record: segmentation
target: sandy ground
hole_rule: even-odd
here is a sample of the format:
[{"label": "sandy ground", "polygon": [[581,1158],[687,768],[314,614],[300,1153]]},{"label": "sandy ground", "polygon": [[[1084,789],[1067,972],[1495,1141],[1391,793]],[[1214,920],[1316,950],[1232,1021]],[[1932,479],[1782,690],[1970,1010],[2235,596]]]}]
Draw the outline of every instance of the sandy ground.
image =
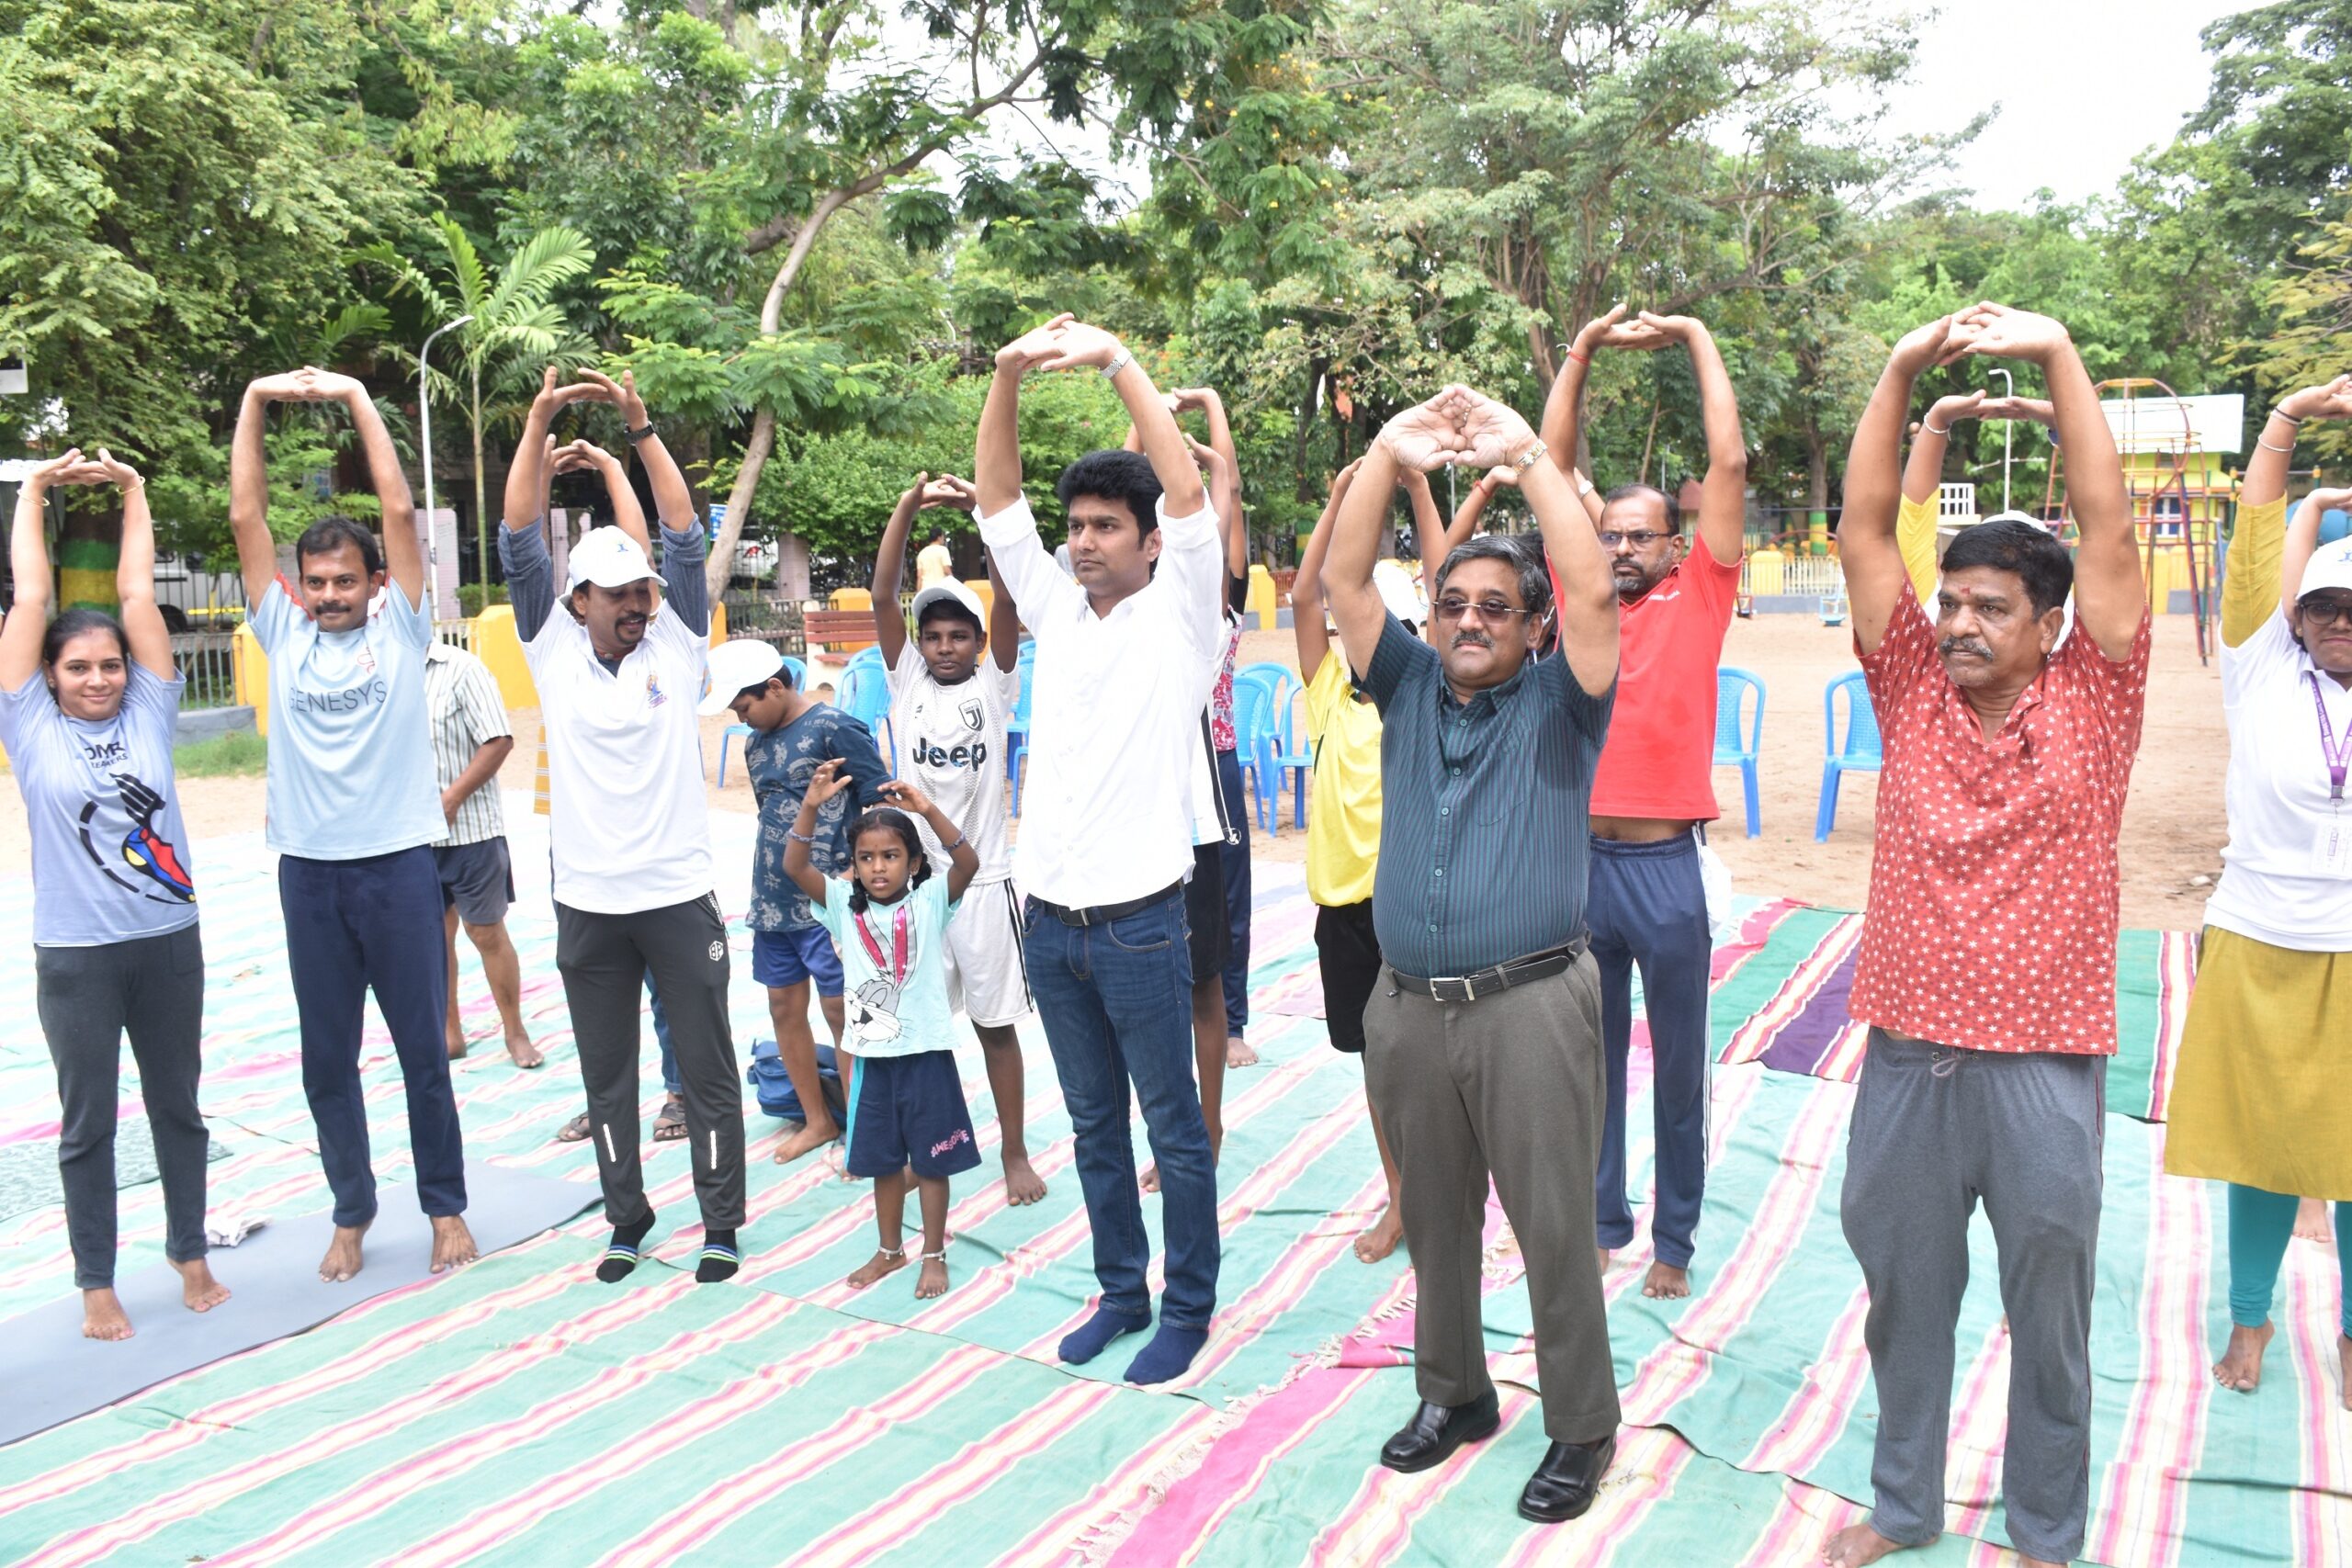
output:
[{"label": "sandy ground", "polygon": [[[1848,633],[1810,616],[1781,615],[1734,623],[1723,661],[1758,674],[1768,690],[1760,774],[1763,833],[1752,840],[1742,836],[1737,771],[1719,769],[1714,778],[1726,819],[1712,839],[1743,893],[1784,896],[1846,908],[1860,908],[1867,891],[1876,777],[1863,773],[1844,779],[1836,829],[1826,844],[1812,840],[1825,739],[1822,694],[1830,681],[1854,668]],[[2225,834],[2222,804],[2227,750],[2217,671],[2198,664],[2192,626],[2185,616],[2159,616],[2143,740],[2134,774],[2121,843],[2121,917],[2125,926],[2194,929],[2209,886],[2193,879],[2217,877]],[[262,821],[264,785],[260,778],[182,780],[182,808],[196,840],[250,829]],[[714,781],[723,718],[702,720],[714,807],[748,812],[755,808],[738,750],[723,790]],[[531,789],[539,727],[536,709],[513,713],[517,744],[500,778],[507,789]],[[28,851],[22,801],[10,788],[0,792],[0,867],[26,867]],[[1241,660],[1297,664],[1289,631],[1246,633]],[[1306,838],[1292,826],[1286,806],[1277,838],[1253,837],[1254,855],[1272,862],[1303,860]]]}]

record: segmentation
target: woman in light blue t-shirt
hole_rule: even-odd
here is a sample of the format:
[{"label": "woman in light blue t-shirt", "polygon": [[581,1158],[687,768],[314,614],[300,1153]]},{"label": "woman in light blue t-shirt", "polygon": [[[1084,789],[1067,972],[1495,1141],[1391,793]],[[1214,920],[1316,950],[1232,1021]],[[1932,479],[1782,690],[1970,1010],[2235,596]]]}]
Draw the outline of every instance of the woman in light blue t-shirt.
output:
[{"label": "woman in light blue t-shirt", "polygon": [[[104,451],[86,460],[77,449],[33,467],[19,492],[11,547],[17,600],[0,631],[0,738],[28,811],[34,875],[34,942],[39,1015],[56,1068],[62,1111],[59,1156],[77,1287],[84,1292],[85,1337],[120,1341],[134,1332],[113,1290],[117,1226],[114,1149],[121,1040],[127,1032],[137,1060],[166,1205],[165,1255],[183,1277],[186,1305],[203,1312],[229,1298],[206,1264],[205,1193],[209,1136],[197,1105],[204,969],[186,832],[176,798],[171,747],[182,684],[153,591],[153,531],[140,475]],[[119,488],[124,517],[117,582],[122,620],[91,610],[69,610],[50,623],[51,571],[43,534],[43,502],[51,487],[110,484]]]}]

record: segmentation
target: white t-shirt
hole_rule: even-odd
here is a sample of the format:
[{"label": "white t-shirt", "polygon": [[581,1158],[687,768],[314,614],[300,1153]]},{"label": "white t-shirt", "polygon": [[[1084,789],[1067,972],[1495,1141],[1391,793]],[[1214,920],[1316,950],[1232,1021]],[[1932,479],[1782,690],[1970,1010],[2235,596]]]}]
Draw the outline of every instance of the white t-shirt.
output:
[{"label": "white t-shirt", "polygon": [[[1020,673],[999,669],[991,651],[984,650],[973,675],[956,685],[942,685],[933,676],[913,638],[903,645],[898,663],[888,670],[891,728],[897,750],[893,773],[912,781],[966,835],[981,863],[974,883],[1001,881],[1011,874],[1006,802],[1007,723],[1017,703]],[[925,852],[938,868],[947,864],[944,850],[927,821],[916,819]]]},{"label": "white t-shirt", "polygon": [[686,628],[666,605],[655,612],[639,646],[611,672],[597,659],[588,632],[560,602],[525,650],[540,696],[548,759],[554,897],[570,908],[595,913],[633,913],[688,902],[710,893],[714,884],[696,705],[703,689],[709,649],[706,637]]},{"label": "white t-shirt", "polygon": [[[2229,834],[2222,876],[2205,910],[2206,922],[2272,946],[2305,952],[2352,953],[2352,874],[2326,872],[2319,863],[2318,842],[2331,818],[2330,782],[2314,701],[2313,664],[2291,634],[2284,614],[2274,614],[2242,647],[2222,649],[2221,668],[2230,751],[2225,795]],[[2352,730],[2352,692],[2323,673],[2315,682],[2339,747]],[[2342,816],[2346,839],[2352,839],[2352,782],[2348,781]]]}]

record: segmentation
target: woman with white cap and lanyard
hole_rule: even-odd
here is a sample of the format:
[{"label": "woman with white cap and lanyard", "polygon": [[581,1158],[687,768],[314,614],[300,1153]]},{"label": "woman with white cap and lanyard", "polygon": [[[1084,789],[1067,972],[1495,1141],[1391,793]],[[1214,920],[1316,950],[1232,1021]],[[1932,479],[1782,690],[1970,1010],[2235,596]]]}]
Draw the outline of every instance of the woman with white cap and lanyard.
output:
[{"label": "woman with white cap and lanyard", "polygon": [[[2199,974],[2169,1102],[2166,1171],[2228,1181],[2231,1338],[2213,1372],[2223,1388],[2250,1393],[2260,1380],[2272,1298],[2301,1194],[2336,1201],[2339,1263],[2352,1255],[2352,1111],[2345,1088],[2352,1056],[2352,1018],[2337,983],[2352,986],[2352,540],[2317,548],[2322,513],[2352,501],[2352,491],[2318,491],[2303,499],[2291,530],[2286,526],[2285,482],[2298,428],[2314,419],[2352,419],[2352,375],[2290,394],[2269,414],[2245,477],[2223,591],[2222,673],[2230,744],[2224,873],[2206,909]],[[2352,1289],[2346,1289],[2338,1347],[2352,1409]]]}]

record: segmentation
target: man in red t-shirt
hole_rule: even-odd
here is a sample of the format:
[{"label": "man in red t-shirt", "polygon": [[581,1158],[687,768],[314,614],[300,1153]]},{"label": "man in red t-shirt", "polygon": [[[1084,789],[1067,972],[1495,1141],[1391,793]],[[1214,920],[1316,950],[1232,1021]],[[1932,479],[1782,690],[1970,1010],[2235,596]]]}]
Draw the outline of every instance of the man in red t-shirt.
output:
[{"label": "man in red t-shirt", "polygon": [[[2091,1401],[2088,1337],[2101,1193],[2104,1066],[2116,1048],[2117,840],[2144,706],[2151,629],[2121,466],[2099,400],[2062,324],[1987,303],[1919,328],[1898,343],[1857,430],[1847,471],[1839,543],[1857,648],[1884,743],[1871,884],[1850,1007],[1871,1028],[1848,1139],[1840,1219],[1870,1293],[1865,1332],[1879,1405],[1871,1519],[1836,1533],[1824,1555],[1835,1568],[1853,1568],[1935,1538],[1944,1525],[1945,1449],[1971,1216],[1981,1199],[1992,1225],[2011,1348],[2003,1493],[2010,1541],[2028,1563],[2063,1563],[2081,1553],[2086,1521]],[[2045,373],[2079,544],[2074,557],[2038,524],[1994,521],[1964,529],[1946,552],[1936,604],[1923,615],[1895,538],[1901,435],[1916,377],[1965,354],[2028,360]],[[2060,640],[2070,586],[2076,629]]]},{"label": "man in red t-shirt", "polygon": [[1577,454],[1581,400],[1592,354],[1603,349],[1654,350],[1679,344],[1688,348],[1699,388],[1708,455],[1695,538],[1683,532],[1680,510],[1666,492],[1639,484],[1606,495],[1595,526],[1614,570],[1622,623],[1617,705],[1592,787],[1589,925],[1600,973],[1608,1102],[1595,1188],[1603,1269],[1611,1251],[1632,1245],[1636,1232],[1625,1189],[1626,1064],[1631,1042],[1631,974],[1639,966],[1654,1060],[1656,1201],[1651,1223],[1655,1255],[1642,1289],[1650,1298],[1685,1297],[1704,1188],[1710,927],[1699,853],[1704,825],[1719,817],[1712,779],[1718,661],[1732,615],[1741,559],[1747,468],[1738,407],[1725,367],[1705,326],[1695,319],[1643,314],[1629,322],[1622,305],[1579,331],[1547,399],[1542,433],[1555,461],[1567,470]]}]

